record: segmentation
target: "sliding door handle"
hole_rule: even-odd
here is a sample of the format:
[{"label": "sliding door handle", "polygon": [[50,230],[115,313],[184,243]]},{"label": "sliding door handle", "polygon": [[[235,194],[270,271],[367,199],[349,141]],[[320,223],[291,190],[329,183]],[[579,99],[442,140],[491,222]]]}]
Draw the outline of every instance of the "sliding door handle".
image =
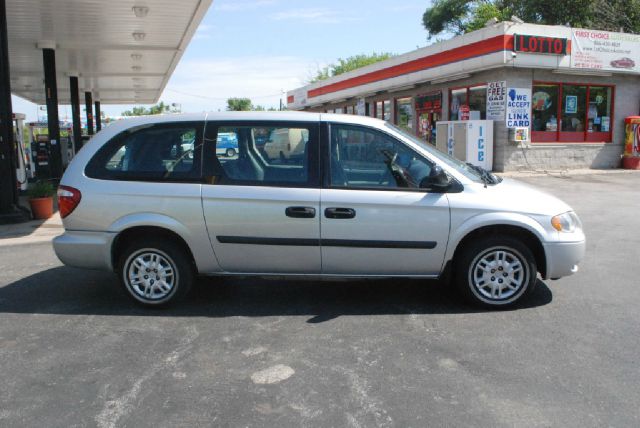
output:
[{"label": "sliding door handle", "polygon": [[325,208],[325,217],[331,219],[350,219],[355,218],[356,214],[355,210],[351,208]]},{"label": "sliding door handle", "polygon": [[285,212],[286,216],[294,218],[314,218],[316,214],[315,208],[311,207],[301,207],[296,206],[292,207],[286,207]]}]

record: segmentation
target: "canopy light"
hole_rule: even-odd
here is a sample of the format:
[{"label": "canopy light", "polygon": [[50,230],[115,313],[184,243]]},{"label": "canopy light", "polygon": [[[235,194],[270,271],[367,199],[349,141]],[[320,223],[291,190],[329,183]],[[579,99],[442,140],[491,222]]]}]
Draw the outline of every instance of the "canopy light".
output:
[{"label": "canopy light", "polygon": [[131,57],[134,61],[138,61],[142,59],[142,54],[138,53],[133,53],[132,52]]},{"label": "canopy light", "polygon": [[132,9],[136,17],[141,18],[142,18],[146,17],[149,11],[149,8],[145,6],[134,6]]},{"label": "canopy light", "polygon": [[146,34],[147,33],[141,32],[133,32],[132,35],[135,41],[141,41],[145,40]]},{"label": "canopy light", "polygon": [[137,72],[140,71],[141,71],[142,67],[138,66],[132,66],[131,68],[132,70]]}]

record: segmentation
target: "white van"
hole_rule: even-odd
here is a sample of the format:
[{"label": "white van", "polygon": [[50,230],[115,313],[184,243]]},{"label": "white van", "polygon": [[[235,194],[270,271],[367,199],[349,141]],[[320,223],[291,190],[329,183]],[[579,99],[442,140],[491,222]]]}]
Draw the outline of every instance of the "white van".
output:
[{"label": "white van", "polygon": [[[115,271],[124,290],[137,302],[151,306],[165,305],[185,295],[197,275],[237,275],[370,278],[376,277],[448,278],[467,300],[492,309],[513,306],[532,292],[538,277],[556,279],[576,272],[585,250],[585,239],[579,218],[566,203],[519,182],[501,178],[447,156],[389,123],[366,117],[308,113],[259,113],[251,112],[146,117],[120,121],[103,130],[74,158],[61,181],[58,201],[66,232],[54,240],[55,252],[64,263],[79,267]],[[268,134],[294,142],[286,162],[266,155],[256,147],[256,136]],[[238,155],[231,157],[217,150],[218,136],[225,134],[237,141]],[[185,138],[194,139],[191,151],[183,149]]]}]

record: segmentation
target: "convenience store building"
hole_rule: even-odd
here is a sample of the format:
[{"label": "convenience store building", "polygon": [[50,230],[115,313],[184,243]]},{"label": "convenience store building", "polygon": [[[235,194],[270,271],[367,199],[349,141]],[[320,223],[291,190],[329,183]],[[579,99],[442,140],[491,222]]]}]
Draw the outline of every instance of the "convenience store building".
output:
[{"label": "convenience store building", "polygon": [[[476,31],[287,92],[288,109],[366,115],[390,121],[433,143],[436,138],[436,122],[481,119],[494,120],[494,152],[493,167],[494,171],[567,169],[576,168],[614,168],[619,166],[624,144],[624,118],[640,112],[640,35],[553,26],[501,22]],[[516,129],[525,127],[528,140],[516,141]]]}]

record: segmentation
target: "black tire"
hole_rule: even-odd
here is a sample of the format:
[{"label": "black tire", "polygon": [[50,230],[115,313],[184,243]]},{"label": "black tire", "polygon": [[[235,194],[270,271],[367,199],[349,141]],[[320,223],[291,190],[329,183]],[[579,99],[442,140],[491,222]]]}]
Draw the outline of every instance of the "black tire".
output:
[{"label": "black tire", "polygon": [[[141,305],[147,307],[165,307],[185,297],[194,282],[195,273],[191,261],[182,245],[169,239],[148,237],[139,239],[127,246],[118,259],[117,272],[121,286],[128,296]],[[143,268],[141,263],[147,263],[148,267]],[[136,276],[139,280],[134,282]]]},{"label": "black tire", "polygon": [[232,148],[228,148],[230,149],[227,149],[226,154],[227,157],[232,157],[236,155],[236,150]]},{"label": "black tire", "polygon": [[537,281],[537,269],[535,259],[529,248],[518,239],[510,236],[493,236],[479,239],[466,245],[462,250],[457,260],[454,261],[454,283],[458,291],[467,301],[475,306],[494,309],[505,309],[516,305],[527,297],[533,291]]}]

